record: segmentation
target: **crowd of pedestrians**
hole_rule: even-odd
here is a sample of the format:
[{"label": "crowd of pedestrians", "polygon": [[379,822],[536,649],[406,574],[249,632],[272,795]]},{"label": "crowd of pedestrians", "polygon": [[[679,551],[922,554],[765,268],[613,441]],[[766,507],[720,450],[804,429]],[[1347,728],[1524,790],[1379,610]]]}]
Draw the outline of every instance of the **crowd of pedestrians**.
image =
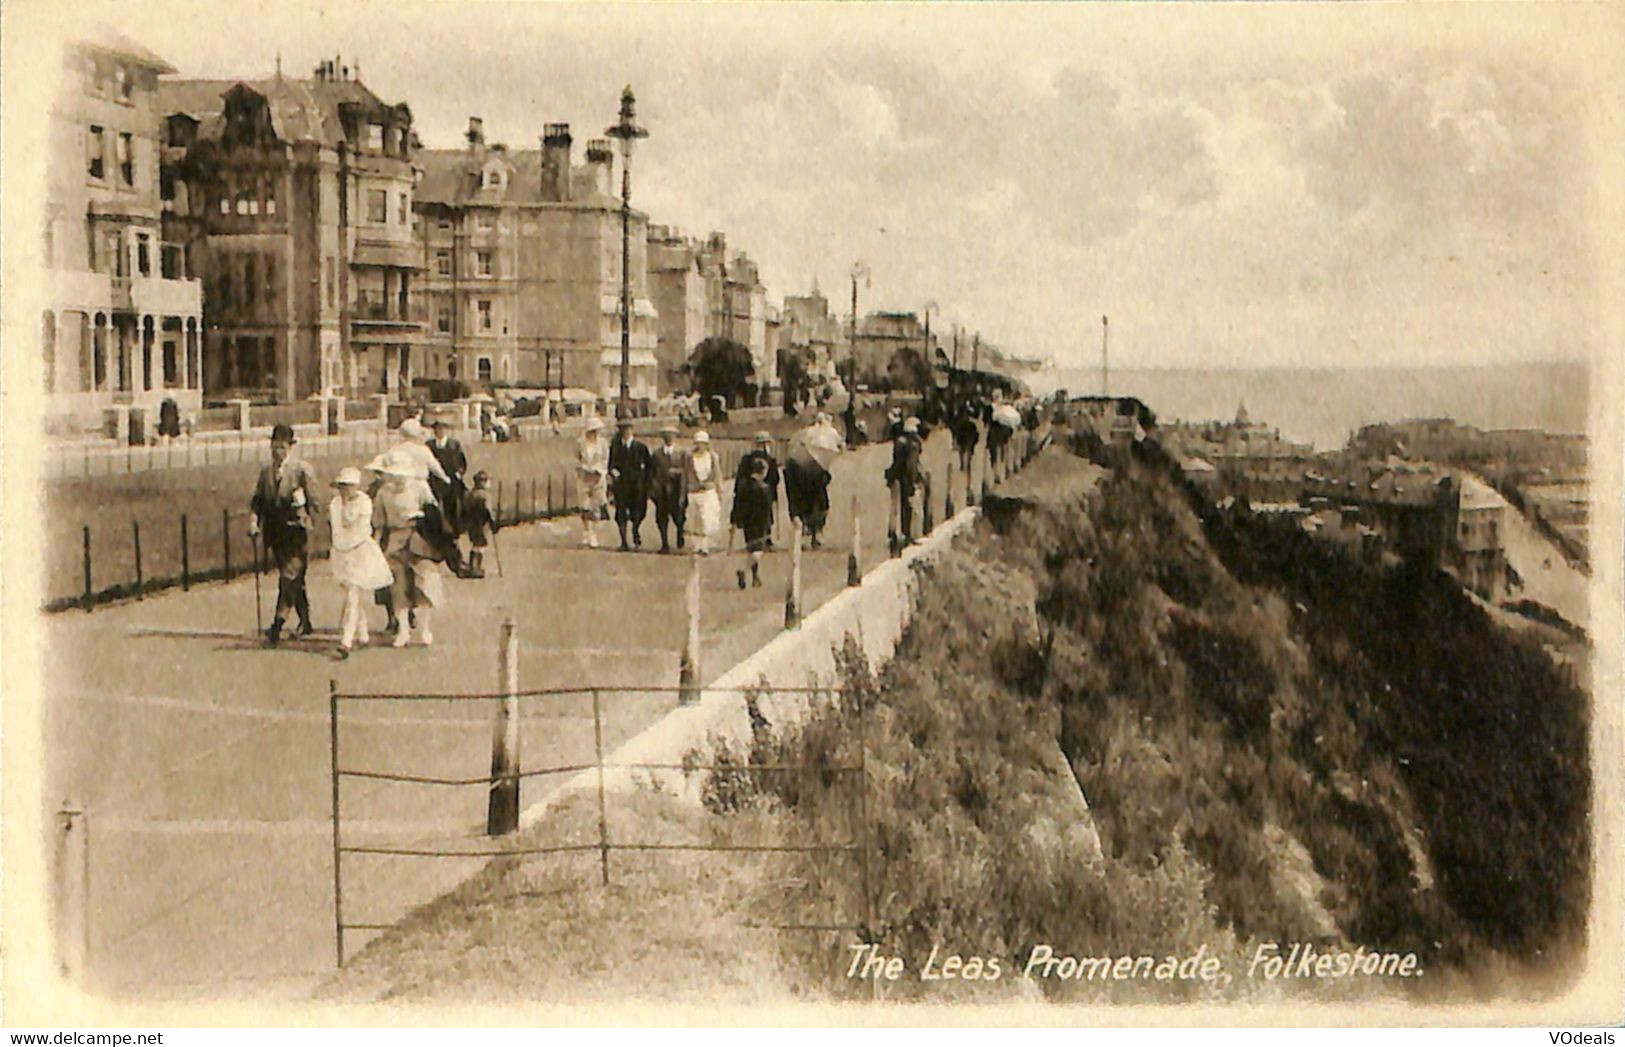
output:
[{"label": "crowd of pedestrians", "polygon": [[[602,421],[589,418],[575,448],[582,547],[598,548],[597,524],[614,516],[621,551],[641,550],[650,503],[663,555],[682,550],[705,557],[722,547],[724,526],[728,553],[742,536],[736,579],[740,589],[761,586],[761,556],[773,546],[781,499],[791,522],[817,550],[828,522],[833,461],[850,445],[823,411],[789,438],[783,463],[775,457],[771,434],[760,431],[729,479],[705,429],[694,431],[683,448],[677,425],[664,425],[653,448],[635,436],[630,416],[618,416],[613,439],[604,439]],[[481,470],[468,477],[468,457],[445,418],[436,418],[430,431],[417,416],[400,424],[396,443],[364,466],[343,467],[334,478],[326,510],[331,536],[332,574],[343,595],[337,658],[370,641],[368,603],[384,607],[393,646],[432,645],[434,612],[446,602],[445,574],[474,579],[485,577],[485,554],[498,528],[489,501],[489,476]],[[311,535],[320,525],[321,507],[313,468],[290,454],[297,438],[288,425],[277,425],[270,436],[270,462],[259,473],[251,501],[251,535],[262,536],[278,572],[277,603],[264,639],[275,646],[290,626],[300,638],[313,633],[306,583]],[[884,435],[892,450],[883,475],[892,501],[888,537],[893,552],[917,540],[920,497],[929,489],[922,461],[927,430],[919,418],[892,411]],[[967,402],[945,419],[965,470],[984,432],[991,465],[999,462],[1014,430],[1006,414],[992,405]],[[731,503],[725,511],[723,499],[726,480],[732,479]]]}]

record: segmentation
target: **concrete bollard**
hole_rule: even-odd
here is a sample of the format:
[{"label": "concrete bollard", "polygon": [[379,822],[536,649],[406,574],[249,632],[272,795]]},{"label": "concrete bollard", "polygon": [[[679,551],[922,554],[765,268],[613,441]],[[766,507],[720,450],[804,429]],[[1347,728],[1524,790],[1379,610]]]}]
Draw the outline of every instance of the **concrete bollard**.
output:
[{"label": "concrete bollard", "polygon": [[82,981],[87,973],[90,951],[89,894],[90,879],[88,825],[83,809],[73,802],[65,802],[58,813],[55,872],[55,908],[54,917],[58,965],[63,978]]},{"label": "concrete bollard", "polygon": [[698,686],[700,651],[700,597],[701,587],[700,556],[691,554],[689,576],[686,589],[686,629],[684,647],[681,655],[679,669],[679,704],[688,705],[698,701]]},{"label": "concrete bollard", "polygon": [[861,585],[860,551],[861,545],[861,521],[857,496],[854,494],[851,501],[852,513],[852,537],[848,560],[847,587],[853,587]]},{"label": "concrete bollard", "polygon": [[787,591],[785,610],[785,629],[797,628],[801,619],[801,583],[803,536],[801,521],[793,518],[790,523],[791,539],[791,571]]},{"label": "concrete bollard", "polygon": [[493,733],[487,830],[488,835],[495,836],[511,833],[518,827],[520,779],[518,684],[518,647],[515,623],[511,616],[502,623],[499,653],[499,685],[503,695],[497,710]]}]

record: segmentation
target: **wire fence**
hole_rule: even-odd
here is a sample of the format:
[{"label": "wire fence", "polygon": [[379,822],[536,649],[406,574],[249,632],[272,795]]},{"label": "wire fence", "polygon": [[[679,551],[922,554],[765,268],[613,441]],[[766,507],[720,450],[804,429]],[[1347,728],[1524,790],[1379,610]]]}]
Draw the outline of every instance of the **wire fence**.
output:
[{"label": "wire fence", "polygon": [[[249,537],[250,510],[221,505],[225,497],[219,486],[174,484],[123,493],[90,488],[52,509],[57,520],[75,510],[87,514],[77,530],[53,529],[46,568],[46,611],[85,610],[166,590],[222,581],[273,568],[269,552]],[[505,474],[493,481],[490,491],[492,515],[502,527],[579,514],[579,473],[557,445],[542,453],[509,455],[492,463]],[[395,443],[393,434],[379,432],[334,440],[304,452],[304,458],[318,465],[319,472],[335,472],[339,462],[364,461]],[[731,476],[753,443],[744,438],[719,438],[714,445],[725,476]],[[320,525],[309,536],[309,556],[316,560],[329,554],[329,536]],[[250,473],[239,470],[218,475],[231,488],[245,493],[253,485]],[[263,444],[243,464],[256,468],[262,464]],[[125,503],[125,510],[107,512],[106,503]],[[773,446],[781,461],[787,442],[781,440]]]},{"label": "wire fence", "polygon": [[[691,758],[680,761],[622,761],[605,754],[613,712],[607,702],[661,702],[674,707],[683,697],[680,688],[658,686],[633,688],[593,687],[530,689],[498,694],[390,694],[329,691],[334,946],[337,965],[346,964],[348,934],[392,929],[405,912],[384,913],[356,896],[356,885],[376,886],[376,869],[361,877],[347,871],[355,861],[381,859],[442,862],[583,855],[596,856],[599,885],[611,885],[616,853],[794,854],[855,859],[857,883],[836,894],[861,900],[862,913],[840,914],[815,922],[773,924],[779,929],[859,932],[872,923],[869,829],[866,818],[867,772],[862,704],[848,701],[844,688],[751,687],[710,692],[737,696],[754,722],[767,701],[792,702],[806,708],[835,702],[855,743],[856,761],[794,763]],[[846,838],[802,840],[678,840],[639,837],[637,828],[620,832],[607,776],[616,772],[715,776],[737,788],[748,778],[752,788],[761,788],[763,777],[813,773],[852,781],[854,818],[848,823]],[[435,770],[449,756],[445,749],[403,765],[353,764],[346,741],[356,729],[378,729],[380,717],[359,725],[348,707],[409,708],[425,703],[451,708],[485,707],[488,715],[475,723],[494,730],[489,774],[449,774]],[[464,831],[353,843],[345,803],[355,803],[346,784],[464,792],[486,803],[485,837]],[[589,793],[596,808],[596,829],[586,837],[549,838],[537,830],[518,833],[518,797],[527,782],[576,776],[560,788]],[[516,744],[521,716],[543,717],[555,731],[559,719],[591,720],[592,758],[521,767]],[[483,747],[463,751],[461,763],[485,755]],[[364,744],[362,750],[375,756],[397,750]],[[382,799],[376,791],[364,799],[377,803]]]}]

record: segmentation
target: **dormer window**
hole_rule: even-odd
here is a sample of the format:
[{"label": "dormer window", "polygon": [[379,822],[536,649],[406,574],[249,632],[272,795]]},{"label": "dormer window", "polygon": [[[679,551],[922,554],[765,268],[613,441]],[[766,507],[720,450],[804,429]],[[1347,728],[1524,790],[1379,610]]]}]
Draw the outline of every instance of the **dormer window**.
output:
[{"label": "dormer window", "polygon": [[384,146],[384,127],[382,123],[368,123],[366,145],[369,151],[376,153],[382,153]]},{"label": "dormer window", "polygon": [[500,189],[504,186],[505,173],[500,164],[491,164],[483,169],[481,185],[483,189]]}]

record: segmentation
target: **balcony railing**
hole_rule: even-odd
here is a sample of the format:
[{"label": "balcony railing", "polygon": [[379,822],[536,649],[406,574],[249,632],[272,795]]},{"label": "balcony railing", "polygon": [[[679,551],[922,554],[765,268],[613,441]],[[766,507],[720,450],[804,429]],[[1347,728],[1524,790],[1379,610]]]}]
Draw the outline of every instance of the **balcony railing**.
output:
[{"label": "balcony railing", "polygon": [[409,299],[402,301],[397,295],[372,295],[360,293],[351,307],[351,319],[360,322],[407,324],[426,324],[428,319],[427,303],[420,299]]}]

